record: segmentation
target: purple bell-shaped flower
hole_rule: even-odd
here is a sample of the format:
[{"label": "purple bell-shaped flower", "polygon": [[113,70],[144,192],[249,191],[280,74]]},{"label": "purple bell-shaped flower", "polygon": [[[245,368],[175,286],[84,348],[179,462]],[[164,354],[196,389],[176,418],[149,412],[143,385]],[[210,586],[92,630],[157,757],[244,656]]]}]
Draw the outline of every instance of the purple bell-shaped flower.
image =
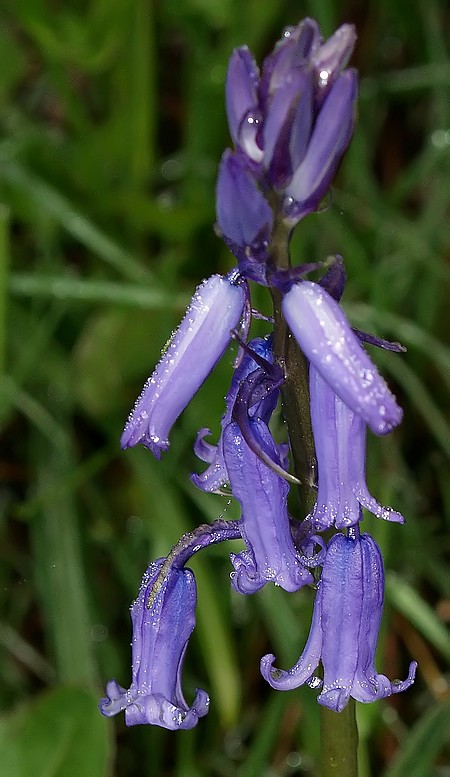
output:
[{"label": "purple bell-shaped flower", "polygon": [[[273,668],[275,657],[269,653],[261,659],[261,672],[272,687],[281,690],[296,688],[306,683],[314,688],[322,688],[317,702],[337,712],[341,712],[351,697],[360,702],[371,702],[405,690],[413,683],[417,666],[416,662],[411,662],[407,679],[403,681],[391,681],[384,675],[377,673],[375,666],[375,656],[383,609],[384,591],[384,571],[381,553],[375,541],[367,533],[354,538],[338,533],[332,537],[329,543],[317,592],[310,634],[304,650],[297,663],[287,671]],[[323,680],[313,675],[321,661],[324,669]]]},{"label": "purple bell-shaped flower", "polygon": [[161,574],[165,559],[160,559],[150,565],[143,578],[138,596],[131,608],[133,630],[132,647],[132,683],[127,691],[114,680],[108,682],[106,688],[107,697],[101,700],[99,707],[103,715],[110,717],[124,710],[126,725],[151,724],[170,729],[190,729],[197,724],[198,718],[208,714],[209,698],[204,691],[198,690],[193,704],[190,708],[184,698],[181,686],[182,665],[189,638],[195,626],[196,585],[193,573],[189,569],[172,568]]}]

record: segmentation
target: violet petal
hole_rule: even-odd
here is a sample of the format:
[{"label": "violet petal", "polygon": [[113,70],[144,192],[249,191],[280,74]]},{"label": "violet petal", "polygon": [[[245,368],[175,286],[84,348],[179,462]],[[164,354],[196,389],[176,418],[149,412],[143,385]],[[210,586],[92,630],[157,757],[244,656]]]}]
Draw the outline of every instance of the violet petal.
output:
[{"label": "violet petal", "polygon": [[[258,111],[258,100],[257,93],[259,81],[259,69],[248,47],[243,46],[234,50],[229,61],[226,84],[226,107],[229,127],[231,136],[236,146],[241,146],[242,150],[253,160],[257,162],[261,160],[262,153],[256,142],[258,127],[256,122],[249,122],[249,118],[256,115]],[[248,126],[242,126],[244,121]]]},{"label": "violet petal", "polygon": [[143,578],[138,596],[131,608],[133,630],[132,651],[132,684],[126,691],[113,680],[106,685],[107,697],[100,702],[100,710],[104,716],[112,716],[125,709],[125,720],[127,725],[147,724],[158,725],[172,730],[192,728],[208,711],[209,700],[206,692],[198,690],[193,704],[190,708],[184,698],[181,686],[181,673],[184,656],[189,638],[195,626],[196,589],[195,578],[190,570],[171,568],[155,590],[155,583],[166,559],[160,559],[150,565]]},{"label": "violet petal", "polygon": [[[261,674],[272,687],[278,690],[289,690],[299,687],[305,683],[311,681],[320,661],[322,646],[321,609],[321,603],[322,597],[319,583],[314,607],[310,632],[305,648],[296,664],[290,670],[282,670],[274,668],[275,657],[272,653],[262,657],[260,664]],[[314,687],[318,687],[322,684],[317,678]]]},{"label": "violet petal", "polygon": [[335,300],[317,284],[307,281],[294,285],[282,300],[282,309],[286,320],[295,338],[305,354],[323,378],[348,407],[363,418],[375,434],[386,434],[401,421],[402,411],[383,379],[361,346],[357,337],[353,332],[345,315]]},{"label": "violet petal", "polygon": [[[203,437],[210,432],[204,429],[199,431],[193,450],[200,459],[211,465],[201,474],[193,474],[189,477],[196,487],[207,492],[217,492],[229,480],[223,455],[223,430],[231,420],[234,406],[241,387],[252,373],[257,369],[257,364],[254,359],[259,357],[269,365],[273,363],[272,344],[272,338],[270,335],[263,338],[255,338],[245,345],[242,358],[239,365],[234,371],[229,390],[225,399],[226,405],[226,410],[221,420],[221,427],[222,431],[217,447],[204,442]],[[277,395],[262,400],[247,411],[253,416],[260,417],[268,423],[277,401]]]},{"label": "violet petal", "polygon": [[223,155],[219,171],[216,193],[217,222],[223,238],[229,248],[237,258],[242,274],[259,282],[264,282],[268,243],[273,223],[273,212],[258,186],[257,180],[246,165],[243,157],[228,150]]},{"label": "violet petal", "polygon": [[318,490],[316,504],[311,516],[312,524],[319,530],[323,531],[334,525],[338,528],[346,528],[358,524],[360,517],[360,506],[364,507],[380,518],[395,522],[404,523],[403,516],[389,507],[383,507],[372,496],[367,488],[365,474],[366,448],[366,422],[347,406],[324,380],[313,364],[310,364],[310,375],[311,421],[313,429],[318,469]]},{"label": "violet petal", "polygon": [[[297,590],[304,584],[312,582],[312,577],[295,548],[291,537],[287,504],[288,485],[282,478],[272,472],[249,448],[237,423],[232,422],[224,430],[223,436],[224,456],[233,495],[240,503],[242,511],[241,532],[247,546],[247,553],[244,558],[239,554],[232,556],[236,572],[232,582],[237,591],[248,593],[257,590],[267,582],[274,582],[289,592]],[[251,419],[253,431],[269,457],[276,461],[279,456],[266,423],[258,419]]]},{"label": "violet petal", "polygon": [[357,94],[357,79],[355,71],[349,70],[341,74],[333,85],[325,101],[315,122],[306,154],[294,173],[291,181],[287,187],[284,205],[286,220],[294,224],[308,213],[318,209],[332,182],[343,154],[351,139],[354,121],[354,106]]},{"label": "violet petal", "polygon": [[244,304],[244,292],[240,285],[232,283],[223,276],[213,275],[197,288],[183,320],[171,339],[156,369],[146,383],[129,417],[121,438],[123,449],[141,443],[150,449],[157,458],[169,447],[168,434],[174,422],[195,394],[224,352],[231,339],[231,330],[238,324]]}]

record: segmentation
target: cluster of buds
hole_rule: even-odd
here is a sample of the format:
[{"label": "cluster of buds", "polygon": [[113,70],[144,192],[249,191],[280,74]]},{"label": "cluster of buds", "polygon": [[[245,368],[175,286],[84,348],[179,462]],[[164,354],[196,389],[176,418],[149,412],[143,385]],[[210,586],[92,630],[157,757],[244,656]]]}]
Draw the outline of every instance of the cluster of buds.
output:
[{"label": "cluster of buds", "polygon": [[[345,270],[340,256],[327,264],[319,282],[304,279],[318,264],[279,268],[270,240],[276,224],[288,237],[299,220],[320,208],[352,133],[357,87],[357,73],[345,67],[355,43],[354,29],[346,24],[324,43],[315,22],[307,18],[294,28],[289,28],[263,65],[261,75],[248,48],[235,49],[230,60],[226,91],[228,121],[235,149],[224,152],[217,187],[217,227],[239,264],[226,276],[214,275],[198,286],[187,312],[132,410],[121,438],[122,448],[143,444],[158,458],[169,448],[170,429],[234,338],[240,344],[216,445],[206,441],[211,431],[200,428],[194,446],[195,455],[208,466],[190,477],[193,484],[207,493],[231,493],[242,508],[239,521],[218,520],[184,535],[166,557],[149,565],[132,608],[132,682],[128,691],[111,679],[99,707],[106,717],[124,710],[127,725],[150,723],[172,729],[192,728],[208,710],[209,698],[201,689],[190,707],[182,694],[181,675],[184,655],[195,624],[196,590],[194,574],[184,566],[195,552],[224,540],[241,540],[244,548],[231,555],[231,585],[238,594],[252,594],[270,582],[292,593],[307,585],[316,587],[316,599],[310,635],[298,661],[289,671],[275,669],[271,653],[261,659],[261,674],[274,689],[292,689],[304,684],[319,690],[318,702],[340,712],[351,698],[367,703],[406,689],[414,680],[416,664],[412,661],[406,681],[392,681],[375,670],[375,654],[383,607],[384,573],[381,552],[372,537],[359,531],[364,508],[383,520],[404,523],[403,515],[379,504],[369,492],[365,477],[366,429],[383,436],[401,422],[402,410],[364,349],[364,341],[395,351],[402,347],[352,329],[339,303],[345,284]],[[302,521],[288,514],[288,492],[296,477],[290,473],[289,443],[275,443],[269,425],[286,378],[283,361],[274,353],[272,330],[265,337],[249,338],[252,311],[249,280],[271,288],[280,296],[282,317],[308,362],[311,418],[317,462],[316,503]],[[319,662],[324,670],[315,675]]]}]

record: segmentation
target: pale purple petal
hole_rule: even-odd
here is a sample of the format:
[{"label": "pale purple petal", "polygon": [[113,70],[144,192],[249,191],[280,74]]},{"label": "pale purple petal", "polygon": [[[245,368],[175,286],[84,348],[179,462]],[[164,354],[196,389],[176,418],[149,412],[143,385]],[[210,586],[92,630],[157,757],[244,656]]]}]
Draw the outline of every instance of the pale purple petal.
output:
[{"label": "pale purple petal", "polygon": [[205,442],[204,437],[209,436],[211,433],[208,428],[203,428],[198,431],[196,441],[194,444],[194,454],[202,461],[211,464],[214,460],[217,453],[217,446]]},{"label": "pale purple petal", "polygon": [[241,155],[226,150],[221,160],[216,191],[216,202],[217,222],[224,241],[239,261],[239,268],[245,276],[259,282],[264,282],[266,266],[268,244],[273,222],[273,212],[259,188],[257,180]]},{"label": "pale purple petal", "polygon": [[391,392],[362,347],[357,337],[353,332],[343,311],[327,292],[317,284],[307,281],[293,285],[283,299],[282,307],[285,318],[293,334],[306,356],[324,379],[347,406],[363,419],[376,434],[386,434],[401,421],[402,412]]},{"label": "pale purple petal", "polygon": [[342,534],[336,534],[330,540],[321,578],[322,594],[322,630],[323,634],[322,661],[324,669],[323,686],[318,702],[338,712],[344,708],[350,698],[358,661],[359,645],[359,633],[363,604],[362,600],[364,591],[362,577],[362,566],[360,542],[349,539]]},{"label": "pale purple petal", "polygon": [[267,171],[268,179],[274,188],[281,188],[288,183],[304,156],[310,137],[313,116],[312,111],[312,102],[313,92],[312,73],[307,70],[296,70],[286,80],[284,84],[278,88],[270,99],[267,108],[263,131],[264,145],[264,165]]},{"label": "pale purple petal", "polygon": [[384,601],[384,572],[382,556],[379,548],[376,543],[369,535],[365,534],[361,538],[364,589],[363,608],[359,639],[359,649],[358,664],[352,694],[353,698],[359,701],[368,703],[405,690],[413,683],[417,666],[417,662],[411,662],[408,677],[405,681],[391,681],[384,675],[377,673],[375,666],[375,657]]},{"label": "pale purple petal", "polygon": [[[194,447],[194,451],[199,458],[211,465],[201,474],[193,474],[189,477],[195,486],[206,492],[217,492],[229,481],[223,454],[223,429],[230,423],[235,403],[241,386],[258,367],[253,357],[259,356],[268,364],[273,363],[272,344],[272,337],[268,336],[264,338],[254,338],[247,345],[239,365],[234,371],[229,390],[225,398],[226,410],[221,420],[221,427],[222,431],[217,447],[203,441],[203,437],[210,432],[205,429],[199,431]],[[277,401],[278,393],[274,391],[271,396],[253,405],[249,410],[251,416],[259,417],[268,423]]]},{"label": "pale purple petal", "polygon": [[231,331],[238,324],[243,308],[245,295],[242,287],[219,275],[213,275],[198,287],[183,320],[173,336],[153,374],[148,380],[130,415],[121,438],[121,444],[124,449],[140,443],[149,448],[158,459],[163,451],[169,447],[168,434],[174,422],[190,401],[222,355],[231,340]]},{"label": "pale purple petal", "polygon": [[345,67],[352,53],[357,38],[355,29],[353,25],[345,24],[336,30],[334,34],[311,55],[311,62],[316,71],[317,83],[317,96],[320,102],[324,99],[339,74]]},{"label": "pale purple petal", "polygon": [[293,70],[302,67],[308,67],[308,58],[320,45],[322,40],[317,22],[306,17],[295,27],[286,28],[283,37],[277,44],[273,52],[266,57],[263,64],[259,91],[260,99],[260,104],[265,112],[269,98],[277,89],[284,85]]}]

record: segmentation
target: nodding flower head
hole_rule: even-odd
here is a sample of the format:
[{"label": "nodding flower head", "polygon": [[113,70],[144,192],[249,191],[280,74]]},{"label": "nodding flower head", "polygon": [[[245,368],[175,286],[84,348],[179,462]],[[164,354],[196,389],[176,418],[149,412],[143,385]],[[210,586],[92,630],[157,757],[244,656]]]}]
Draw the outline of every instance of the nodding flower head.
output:
[{"label": "nodding flower head", "polygon": [[366,422],[373,432],[380,435],[388,433],[401,421],[402,411],[377,369],[363,349],[357,336],[352,330],[344,313],[337,302],[320,285],[307,281],[293,285],[282,300],[282,308],[284,316],[301,349],[323,379],[349,408]]},{"label": "nodding flower head", "polygon": [[147,381],[129,417],[121,437],[121,444],[124,449],[142,442],[158,459],[169,446],[168,435],[172,425],[193,397],[224,352],[231,339],[231,331],[237,326],[243,311],[245,300],[245,292],[234,271],[227,276],[213,275],[197,288],[183,320],[171,339],[152,375]]},{"label": "nodding flower head", "polygon": [[109,681],[106,687],[107,698],[102,699],[99,706],[102,714],[109,717],[125,710],[125,721],[128,726],[140,724],[151,724],[174,730],[192,728],[208,711],[209,697],[203,690],[198,690],[193,704],[190,708],[184,698],[181,686],[182,665],[189,638],[195,625],[196,587],[194,575],[190,570],[173,567],[162,573],[162,569],[165,559],[160,559],[150,565],[143,578],[138,596],[131,608],[133,630],[132,647],[132,683],[127,691],[114,680]]},{"label": "nodding flower head", "polygon": [[[413,683],[417,666],[416,662],[411,662],[407,679],[403,681],[392,681],[375,670],[375,654],[382,615],[384,594],[384,569],[380,551],[374,540],[366,534],[352,538],[339,533],[333,536],[329,543],[317,592],[310,635],[304,650],[297,663],[287,671],[274,669],[275,656],[268,654],[261,659],[261,672],[272,687],[282,690],[296,688],[305,683],[314,688],[322,688],[317,702],[337,712],[341,712],[351,697],[358,701],[368,703],[405,690]],[[320,660],[323,666],[323,681],[314,675]]]}]

